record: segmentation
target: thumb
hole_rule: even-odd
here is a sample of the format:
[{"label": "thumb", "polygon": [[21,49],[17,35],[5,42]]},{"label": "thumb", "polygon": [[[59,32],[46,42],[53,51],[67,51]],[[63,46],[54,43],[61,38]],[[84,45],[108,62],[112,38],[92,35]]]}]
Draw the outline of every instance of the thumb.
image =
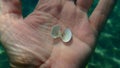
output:
[{"label": "thumb", "polygon": [[4,30],[5,32],[6,27],[8,30],[8,25],[10,27],[13,23],[11,25],[11,22],[16,22],[14,24],[20,19],[22,19],[22,13],[21,8],[21,4],[20,0],[0,0],[0,31],[2,34]]},{"label": "thumb", "polygon": [[5,13],[10,14],[14,14],[18,16],[22,16],[21,5],[20,0],[0,0],[0,14],[7,14]]}]

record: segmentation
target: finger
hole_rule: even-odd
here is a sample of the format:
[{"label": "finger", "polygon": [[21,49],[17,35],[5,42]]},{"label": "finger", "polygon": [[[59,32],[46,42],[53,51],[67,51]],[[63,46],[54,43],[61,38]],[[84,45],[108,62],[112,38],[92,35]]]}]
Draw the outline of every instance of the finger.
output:
[{"label": "finger", "polygon": [[4,32],[17,22],[21,19],[22,19],[21,5],[19,1],[20,0],[0,0],[0,32],[2,33],[1,36],[2,36]]},{"label": "finger", "polygon": [[100,0],[97,6],[93,12],[89,19],[91,24],[95,30],[99,30],[101,27],[108,14],[112,8],[113,4],[114,6],[115,0]]},{"label": "finger", "polygon": [[[67,0],[47,0],[43,1],[45,0],[40,0],[38,4],[39,5],[37,5],[35,10],[49,13],[56,17],[61,11],[63,6],[64,5],[66,1],[69,1]],[[40,4],[40,2],[41,2],[41,3]]]},{"label": "finger", "polygon": [[21,5],[20,1],[18,0],[0,0],[0,7],[1,9],[0,14],[4,14],[9,13],[10,14],[14,14],[18,16],[22,16]]},{"label": "finger", "polygon": [[[43,10],[45,10],[45,9],[48,10],[46,8],[50,8],[49,9],[54,7],[58,7],[57,6],[62,4],[62,2],[66,1],[64,0],[39,0],[38,5],[37,3],[36,9]],[[44,9],[43,9],[43,8],[44,8]]]},{"label": "finger", "polygon": [[40,5],[47,3],[49,0],[39,0],[37,6]]},{"label": "finger", "polygon": [[77,7],[78,5],[80,9],[84,11],[88,11],[88,10],[90,7],[93,1],[94,0],[78,0],[76,1]]},{"label": "finger", "polygon": [[55,4],[61,4],[61,3],[69,0],[39,0],[37,5],[36,8],[38,8],[42,5],[44,4],[48,4],[49,6]]}]

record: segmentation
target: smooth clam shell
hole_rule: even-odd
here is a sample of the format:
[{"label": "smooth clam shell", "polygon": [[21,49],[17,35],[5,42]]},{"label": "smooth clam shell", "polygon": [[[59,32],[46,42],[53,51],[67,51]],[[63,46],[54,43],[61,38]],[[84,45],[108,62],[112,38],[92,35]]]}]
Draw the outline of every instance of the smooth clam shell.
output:
[{"label": "smooth clam shell", "polygon": [[69,42],[72,38],[72,34],[71,30],[67,28],[67,30],[66,28],[61,38],[63,42]]},{"label": "smooth clam shell", "polygon": [[59,36],[60,30],[60,26],[56,25],[57,26],[53,26],[51,33],[52,38],[58,38]]}]

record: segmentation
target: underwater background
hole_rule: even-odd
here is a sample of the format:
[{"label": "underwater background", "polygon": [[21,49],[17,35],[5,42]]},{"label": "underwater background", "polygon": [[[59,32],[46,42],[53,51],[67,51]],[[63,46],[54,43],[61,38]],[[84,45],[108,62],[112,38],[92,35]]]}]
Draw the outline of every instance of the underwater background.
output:
[{"label": "underwater background", "polygon": [[[114,8],[109,15],[108,19],[105,21],[106,23],[104,26],[104,27],[101,32],[97,42],[96,45],[96,46],[95,50],[90,58],[90,59],[87,66],[85,67],[88,68],[120,68],[120,0],[118,0],[117,3],[116,3]],[[32,12],[38,1],[39,0],[22,0],[22,4],[23,16],[25,17],[30,13]],[[11,68],[9,67],[8,58],[4,49],[2,46],[1,42],[0,45],[0,68]],[[93,11],[96,6],[98,2],[98,0],[94,0],[94,2],[91,8],[88,13],[88,15],[90,15],[92,11]]]}]

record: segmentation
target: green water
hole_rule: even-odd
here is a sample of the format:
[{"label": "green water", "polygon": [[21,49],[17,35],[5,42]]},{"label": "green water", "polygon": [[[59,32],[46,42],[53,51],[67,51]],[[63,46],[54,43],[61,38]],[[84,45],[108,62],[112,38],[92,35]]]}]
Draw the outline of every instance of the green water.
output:
[{"label": "green water", "polygon": [[[110,13],[105,25],[101,32],[98,40],[96,46],[96,48],[89,61],[88,66],[87,64],[86,68],[120,68],[120,0],[118,0],[118,1],[115,6],[111,13]],[[22,0],[22,4],[23,14],[24,17],[28,15],[31,11],[32,12],[38,0]],[[9,65],[7,56],[2,46],[1,45],[0,43],[0,68],[9,68]],[[97,0],[93,0],[95,1],[93,5],[92,6],[92,7],[89,12],[88,14],[89,16],[95,7],[97,3]]]}]

